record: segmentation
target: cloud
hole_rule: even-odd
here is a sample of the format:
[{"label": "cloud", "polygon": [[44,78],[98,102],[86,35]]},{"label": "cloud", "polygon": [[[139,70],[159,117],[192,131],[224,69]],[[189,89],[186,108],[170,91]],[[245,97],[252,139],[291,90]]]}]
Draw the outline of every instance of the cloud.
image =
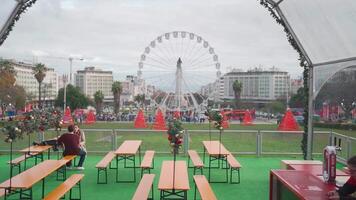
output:
[{"label": "cloud", "polygon": [[127,74],[136,74],[141,54],[149,43],[163,33],[178,30],[185,30],[202,36],[212,46],[219,57],[224,72],[230,67],[236,67],[246,69],[260,65],[267,67],[275,66],[289,72],[295,77],[301,75],[302,68],[298,66],[298,55],[289,44],[281,26],[277,25],[267,11],[255,1],[237,0],[145,0],[108,0],[104,1],[92,0],[53,0],[49,1],[39,1],[24,14],[0,49],[0,57],[30,60],[35,56],[41,61],[54,68],[60,73],[67,73],[69,64],[68,59],[53,59],[45,58],[44,55],[48,55],[66,58],[72,55],[79,55],[85,58],[92,58],[87,60],[73,62],[74,71],[89,65],[94,65],[106,69],[113,70],[117,77],[122,77]]}]

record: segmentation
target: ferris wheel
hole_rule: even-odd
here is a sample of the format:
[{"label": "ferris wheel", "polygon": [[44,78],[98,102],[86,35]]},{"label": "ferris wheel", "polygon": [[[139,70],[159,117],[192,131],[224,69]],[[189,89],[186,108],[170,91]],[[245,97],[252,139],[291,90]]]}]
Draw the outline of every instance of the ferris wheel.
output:
[{"label": "ferris wheel", "polygon": [[[183,31],[173,31],[161,35],[152,41],[144,48],[144,52],[141,54],[137,73],[138,79],[146,85],[154,86],[155,90],[151,94],[146,86],[146,91],[154,105],[169,111],[185,111],[190,110],[198,112],[204,110],[207,105],[207,100],[213,98],[217,93],[217,83],[221,75],[220,67],[221,65],[213,47],[209,43],[200,36],[194,33]],[[207,86],[210,82],[213,91],[206,95],[200,93],[201,86]]]}]

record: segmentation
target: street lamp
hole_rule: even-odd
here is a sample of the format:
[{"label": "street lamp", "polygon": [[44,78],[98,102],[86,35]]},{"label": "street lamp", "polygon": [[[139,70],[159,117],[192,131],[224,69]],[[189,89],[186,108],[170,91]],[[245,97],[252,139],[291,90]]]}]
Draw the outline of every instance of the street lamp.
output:
[{"label": "street lamp", "polygon": [[77,58],[69,57],[70,67],[70,72],[69,83],[72,84],[73,84],[72,79],[72,73],[73,75],[72,70],[72,66],[73,60],[78,60],[82,61],[85,59],[83,58]]},{"label": "street lamp", "polygon": [[63,75],[62,77],[64,88],[64,100],[63,98],[64,105],[63,110],[64,108],[63,113],[65,113],[66,105],[66,93],[67,81],[68,75]]}]

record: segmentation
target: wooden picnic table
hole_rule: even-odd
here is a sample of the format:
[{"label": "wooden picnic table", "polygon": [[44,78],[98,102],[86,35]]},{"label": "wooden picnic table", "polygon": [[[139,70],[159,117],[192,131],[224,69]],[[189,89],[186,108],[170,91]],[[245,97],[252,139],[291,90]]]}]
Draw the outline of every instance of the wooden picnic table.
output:
[{"label": "wooden picnic table", "polygon": [[[297,170],[305,171],[316,176],[318,176],[322,175],[323,169],[323,165],[321,164],[303,164],[305,165],[299,164],[291,164],[288,169]],[[338,169],[336,169],[336,176],[349,176],[349,175],[342,171]]]},{"label": "wooden picnic table", "polygon": [[[45,183],[45,178],[52,173],[57,170],[64,166],[67,162],[64,160],[46,160],[34,166],[11,178],[11,189],[10,186],[10,179],[0,184],[0,188],[2,188],[6,189],[6,194],[11,191],[20,189],[20,199],[24,197],[25,196],[30,199],[32,199],[32,187],[38,182],[42,180],[42,198],[44,197]],[[26,191],[30,192],[28,193],[30,194],[26,194]]]},{"label": "wooden picnic table", "polygon": [[29,153],[27,152],[34,153],[40,153],[44,152],[48,150],[51,150],[49,149],[53,146],[49,145],[34,145],[36,146],[31,146],[27,148],[20,150],[21,153]]},{"label": "wooden picnic table", "polygon": [[[139,154],[139,165],[141,162],[141,151],[140,147],[142,143],[142,140],[125,140],[120,146],[114,153],[116,154],[116,182],[126,182],[124,183],[131,182],[136,182],[136,168],[140,167],[138,166],[136,166],[136,157],[137,151]],[[133,176],[134,176],[133,180],[129,180],[119,181],[118,176],[118,163],[120,160],[124,160],[124,168],[133,168]],[[128,167],[127,165],[126,167],[126,162],[127,160],[133,162],[133,166]]]},{"label": "wooden picnic table", "polygon": [[[41,159],[42,162],[43,160],[43,153],[46,151],[48,151],[48,161],[50,158],[50,151],[52,147],[51,145],[34,145],[21,150],[19,152],[23,153],[25,156],[24,165],[24,169],[26,169],[27,157],[28,155],[28,158],[35,157],[35,164],[37,164],[37,158]],[[35,155],[30,155],[33,154]]]},{"label": "wooden picnic table", "polygon": [[317,160],[281,160],[281,169],[289,169],[289,165],[293,164],[294,165],[300,165],[317,164],[324,164],[321,161]]},{"label": "wooden picnic table", "polygon": [[[160,198],[163,199],[174,196],[178,198],[185,199],[187,199],[187,192],[190,188],[189,183],[188,173],[186,161],[176,161],[175,164],[175,176],[173,175],[174,161],[163,161],[162,164],[160,177],[158,185],[158,189],[160,190]],[[174,178],[174,182],[173,184],[173,180]]]},{"label": "wooden picnic table", "polygon": [[[207,152],[209,156],[208,171],[208,181],[211,183],[227,183],[228,181],[228,174],[227,157],[230,153],[224,146],[220,141],[203,141],[204,152],[203,156],[204,164],[205,162],[205,153]],[[211,178],[211,169],[214,168],[220,168],[220,167],[226,171],[226,180],[224,181],[212,181]],[[218,166],[216,167],[212,167],[212,162],[216,161],[217,159],[218,163]],[[225,167],[223,167],[223,163],[225,163]],[[220,162],[221,160],[221,164],[220,166]]]}]

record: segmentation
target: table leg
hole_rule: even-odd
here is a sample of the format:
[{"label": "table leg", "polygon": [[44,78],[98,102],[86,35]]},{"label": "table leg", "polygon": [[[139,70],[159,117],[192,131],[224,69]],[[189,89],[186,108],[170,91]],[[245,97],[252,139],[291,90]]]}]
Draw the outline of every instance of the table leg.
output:
[{"label": "table leg", "polygon": [[42,181],[42,200],[44,198],[45,188],[45,178],[43,178]]},{"label": "table leg", "polygon": [[136,165],[135,164],[136,156],[134,155],[133,163],[134,165],[134,182],[136,182]]},{"label": "table leg", "polygon": [[52,148],[49,148],[48,151],[48,160],[50,160],[50,149]]},{"label": "table leg", "polygon": [[205,152],[206,150],[204,146],[203,147],[203,161],[205,164]]},{"label": "table leg", "polygon": [[210,183],[210,181],[211,167],[211,157],[209,154],[209,160],[208,171],[209,169],[208,175],[208,179]]},{"label": "table leg", "polygon": [[118,182],[118,156],[116,156],[116,182]]},{"label": "table leg", "polygon": [[139,147],[139,163],[141,166],[141,147]]}]

